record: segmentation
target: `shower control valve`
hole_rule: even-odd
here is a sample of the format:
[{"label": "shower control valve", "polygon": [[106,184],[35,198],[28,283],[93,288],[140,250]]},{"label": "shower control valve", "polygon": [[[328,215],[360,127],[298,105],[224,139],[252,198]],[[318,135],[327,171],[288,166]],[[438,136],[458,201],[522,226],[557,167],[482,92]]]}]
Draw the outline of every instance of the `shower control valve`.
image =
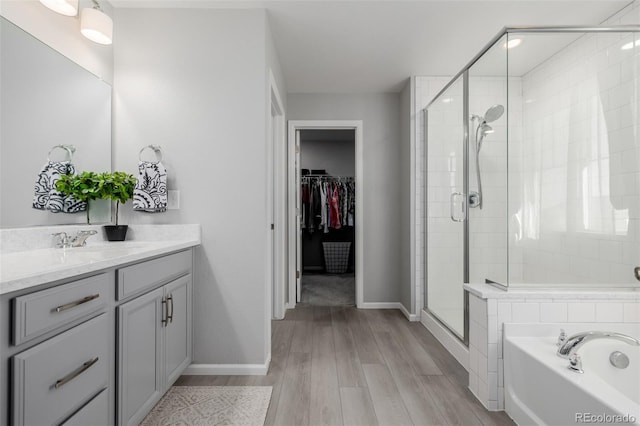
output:
[{"label": "shower control valve", "polygon": [[481,195],[477,192],[473,191],[471,191],[468,196],[468,204],[470,208],[475,208],[479,206],[480,204],[481,199]]}]

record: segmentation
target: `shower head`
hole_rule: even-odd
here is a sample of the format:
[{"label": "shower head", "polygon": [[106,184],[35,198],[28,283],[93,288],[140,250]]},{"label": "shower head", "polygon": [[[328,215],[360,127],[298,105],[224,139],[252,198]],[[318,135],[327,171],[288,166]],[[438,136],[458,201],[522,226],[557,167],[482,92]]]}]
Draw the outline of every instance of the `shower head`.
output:
[{"label": "shower head", "polygon": [[494,121],[498,119],[503,115],[504,111],[504,107],[499,104],[497,104],[490,107],[485,114],[484,119],[484,123],[489,123]]}]

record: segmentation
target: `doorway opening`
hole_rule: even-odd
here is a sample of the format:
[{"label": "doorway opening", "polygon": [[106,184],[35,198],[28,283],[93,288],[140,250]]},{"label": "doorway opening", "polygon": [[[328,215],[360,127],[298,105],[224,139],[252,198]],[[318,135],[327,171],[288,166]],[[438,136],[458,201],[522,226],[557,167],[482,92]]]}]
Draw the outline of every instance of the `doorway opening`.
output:
[{"label": "doorway opening", "polygon": [[300,302],[307,304],[321,306],[355,306],[355,253],[357,249],[355,242],[355,129],[306,129],[300,131],[301,203],[301,253],[302,261]]},{"label": "doorway opening", "polygon": [[289,121],[289,136],[289,251],[290,295],[295,295],[286,308],[294,308],[296,303],[324,306],[361,306],[363,297],[363,284],[361,275],[363,259],[361,220],[362,178],[362,121]]}]

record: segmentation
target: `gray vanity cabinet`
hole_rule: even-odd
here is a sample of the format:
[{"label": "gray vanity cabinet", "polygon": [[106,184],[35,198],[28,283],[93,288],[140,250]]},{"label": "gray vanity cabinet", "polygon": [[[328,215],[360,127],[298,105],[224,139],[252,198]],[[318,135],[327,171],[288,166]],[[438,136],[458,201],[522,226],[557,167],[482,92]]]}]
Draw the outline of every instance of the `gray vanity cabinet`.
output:
[{"label": "gray vanity cabinet", "polygon": [[118,311],[118,334],[119,338],[118,357],[119,361],[118,384],[118,416],[120,425],[137,425],[151,409],[191,362],[191,274],[188,274],[119,306]]},{"label": "gray vanity cabinet", "polygon": [[0,295],[0,419],[0,425],[26,426],[39,425],[125,426],[139,424],[190,363],[192,356],[192,280],[193,258],[191,249],[179,251],[45,284],[35,289],[28,288]]}]

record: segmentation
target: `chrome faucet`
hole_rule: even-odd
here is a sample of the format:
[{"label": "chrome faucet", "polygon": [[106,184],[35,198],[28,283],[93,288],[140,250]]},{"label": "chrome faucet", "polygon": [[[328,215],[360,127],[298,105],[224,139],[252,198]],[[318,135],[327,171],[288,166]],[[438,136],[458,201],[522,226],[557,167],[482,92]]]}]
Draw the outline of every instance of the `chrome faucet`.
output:
[{"label": "chrome faucet", "polygon": [[86,240],[91,236],[97,234],[97,230],[82,230],[77,233],[75,237],[73,237],[71,241],[72,247],[82,247],[86,245]]},{"label": "chrome faucet", "polygon": [[579,333],[562,340],[562,332],[558,342],[559,346],[556,354],[561,357],[569,360],[569,369],[579,373],[583,373],[581,360],[579,355],[577,352],[583,345],[592,340],[609,338],[624,342],[631,345],[640,346],[640,340],[624,334],[613,332],[589,331],[587,332]]},{"label": "chrome faucet", "polygon": [[86,245],[86,241],[89,236],[97,234],[97,231],[93,230],[82,230],[78,231],[76,235],[72,237],[68,236],[66,232],[60,232],[51,235],[56,237],[56,247],[61,248],[82,247]]}]

